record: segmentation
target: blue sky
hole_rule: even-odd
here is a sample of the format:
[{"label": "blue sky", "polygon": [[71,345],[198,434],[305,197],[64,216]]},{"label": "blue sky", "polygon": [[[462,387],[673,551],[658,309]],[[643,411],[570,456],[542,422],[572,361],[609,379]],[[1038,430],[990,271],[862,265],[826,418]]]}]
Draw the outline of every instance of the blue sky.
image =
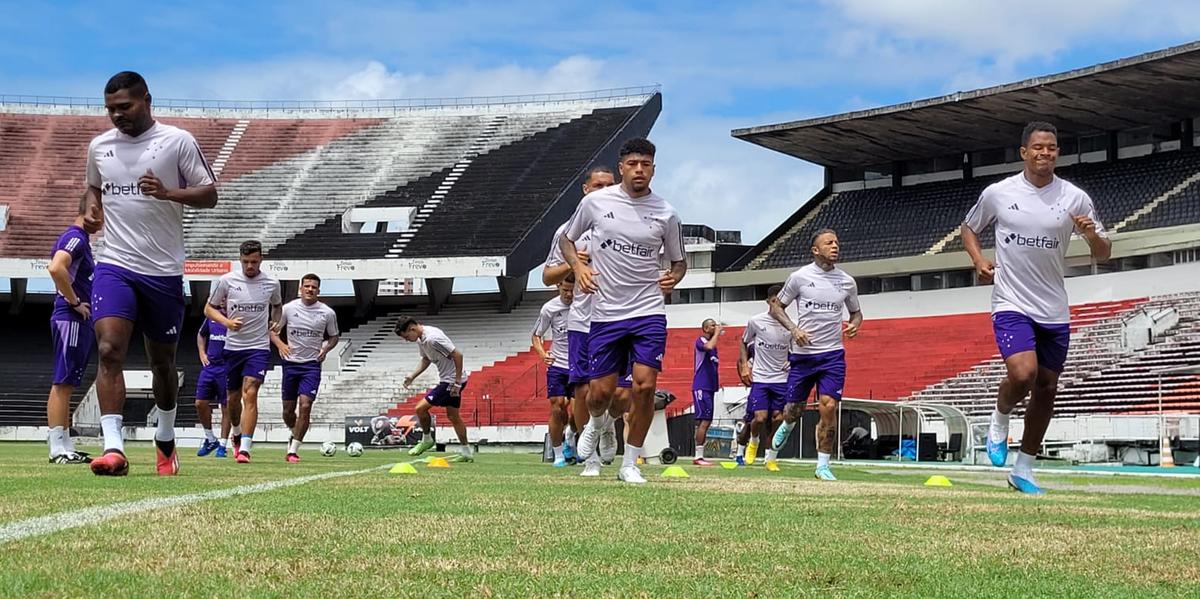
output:
[{"label": "blue sky", "polygon": [[143,72],[158,98],[337,99],[451,96],[567,91],[662,83],[665,109],[652,135],[660,149],[655,189],[678,207],[685,221],[743,230],[748,243],[761,238],[820,188],[819,168],[730,138],[732,128],[888,104],[1057,72],[1190,41],[1200,36],[1200,8],[1193,3],[1098,0],[1079,2],[884,0],[849,0],[841,2],[454,2],[220,2],[190,3],[0,2],[0,93],[98,96],[107,75],[126,68]]}]

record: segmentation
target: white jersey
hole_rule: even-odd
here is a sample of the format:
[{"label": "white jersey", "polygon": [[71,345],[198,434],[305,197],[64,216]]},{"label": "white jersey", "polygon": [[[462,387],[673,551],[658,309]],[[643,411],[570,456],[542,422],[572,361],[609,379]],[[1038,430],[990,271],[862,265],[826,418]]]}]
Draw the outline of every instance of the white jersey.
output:
[{"label": "white jersey", "polygon": [[[577,281],[574,290],[574,297],[568,313],[568,330],[585,333],[589,332],[592,313],[593,294],[583,293]],[[546,263],[547,267],[565,264],[565,258],[561,250],[559,241],[566,230],[568,223],[564,223],[556,230]],[[575,243],[576,252],[590,252],[591,230],[584,233]]]},{"label": "white jersey", "polygon": [[156,121],[148,130],[138,137],[131,137],[114,128],[94,138],[89,145],[86,163],[87,185],[101,189],[104,217],[105,247],[96,260],[125,268],[140,274],[152,276],[182,276],[185,257],[182,219],[185,207],[179,203],[142,195],[137,180],[150,170],[169,190],[215,184],[215,177],[193,136],[187,131]]},{"label": "white jersey", "polygon": [[593,192],[584,197],[566,229],[565,236],[572,241],[580,240],[590,230],[592,234],[591,268],[596,272],[597,293],[592,306],[592,322],[609,322],[653,315],[665,315],[665,302],[657,281],[660,277],[660,252],[670,263],[685,259],[681,224],[677,213],[673,207],[653,192],[639,198],[631,198],[620,185],[613,185]]},{"label": "white jersey", "polygon": [[852,277],[836,266],[826,272],[814,263],[810,263],[789,275],[778,298],[783,306],[796,305],[796,322],[799,328],[808,333],[809,343],[803,346],[791,343],[791,354],[808,355],[843,349],[842,336],[843,308],[852,313],[860,311],[856,282]]},{"label": "white jersey", "polygon": [[1069,322],[1069,304],[1064,281],[1065,257],[1074,227],[1073,216],[1086,215],[1094,221],[1099,235],[1107,238],[1107,233],[1097,215],[1092,199],[1076,186],[1056,176],[1044,187],[1038,188],[1028,181],[1022,172],[987,186],[963,223],[978,234],[995,222],[996,254],[992,312],[1012,311],[1021,313],[1041,324],[1064,324]]},{"label": "white jersey", "polygon": [[786,383],[790,367],[788,357],[791,341],[790,331],[768,313],[760,313],[750,318],[743,333],[743,342],[754,350],[752,361],[751,381],[755,383]]},{"label": "white jersey", "polygon": [[229,329],[226,334],[225,349],[235,351],[257,349],[270,349],[269,326],[271,307],[281,304],[280,284],[277,280],[264,272],[253,278],[248,278],[240,271],[234,271],[221,276],[213,286],[208,303],[214,306],[223,307],[228,319],[242,318],[242,327],[238,330]]},{"label": "white jersey", "polygon": [[280,325],[281,330],[286,328],[287,343],[291,354],[283,359],[295,363],[309,363],[317,361],[326,339],[338,336],[339,332],[336,315],[332,308],[319,301],[307,306],[303,300],[298,298],[284,305],[281,312]]},{"label": "white jersey", "polygon": [[563,303],[560,297],[555,297],[545,303],[542,307],[533,329],[533,334],[545,339],[546,331],[553,330],[553,340],[551,345],[550,354],[554,361],[553,366],[563,368],[569,368],[568,335],[568,318],[569,306]]},{"label": "white jersey", "polygon": [[[456,382],[456,367],[453,360],[450,356],[456,349],[453,343],[440,328],[428,325],[422,325],[424,333],[417,341],[419,351],[422,357],[426,358],[437,368],[439,375],[439,382],[452,384]],[[466,376],[464,371],[464,381]]]}]

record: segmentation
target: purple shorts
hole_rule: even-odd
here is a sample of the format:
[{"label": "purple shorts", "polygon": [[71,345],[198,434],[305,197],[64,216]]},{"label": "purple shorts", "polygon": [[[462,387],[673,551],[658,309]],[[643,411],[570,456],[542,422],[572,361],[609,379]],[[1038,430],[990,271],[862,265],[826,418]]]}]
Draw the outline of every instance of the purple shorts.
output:
[{"label": "purple shorts", "polygon": [[281,387],[282,402],[296,402],[300,396],[306,396],[312,400],[316,399],[321,382],[322,367],[320,362],[296,363],[284,361],[282,368],[282,382]]},{"label": "purple shorts", "polygon": [[[439,384],[428,391],[425,400],[433,406],[447,408],[459,408],[461,404],[461,390],[459,396],[455,397],[450,394],[449,387],[449,383],[441,382]],[[468,381],[464,381],[461,388],[465,389]]]},{"label": "purple shorts", "polygon": [[667,335],[666,319],[665,315],[652,315],[609,322],[592,322],[588,340],[589,366],[589,374],[595,378],[616,374],[620,375],[632,363],[639,363],[660,371],[662,367],[661,361],[665,352]]},{"label": "purple shorts", "polygon": [[241,390],[244,378],[253,378],[262,381],[269,367],[270,357],[270,351],[266,349],[236,350],[226,350],[222,353],[226,370],[226,383],[229,389]]},{"label": "purple shorts", "polygon": [[569,381],[570,377],[568,369],[556,366],[552,366],[547,369],[546,376],[547,398],[564,397],[572,397],[572,390]]},{"label": "purple shorts", "polygon": [[617,387],[620,388],[631,389],[633,384],[633,377],[632,373],[633,367],[632,357],[627,363],[625,368],[618,373],[618,378]]},{"label": "purple shorts", "polygon": [[94,330],[91,323],[73,320],[50,320],[55,356],[54,374],[52,384],[61,385],[79,386],[89,363],[95,343]]},{"label": "purple shorts", "polygon": [[589,358],[588,353],[588,345],[589,333],[574,331],[568,331],[568,348],[569,382],[572,386],[589,382],[588,369]]},{"label": "purple shorts", "polygon": [[786,405],[788,394],[788,383],[752,383],[748,397],[746,411],[748,415],[761,411],[765,411],[769,413],[782,412]]},{"label": "purple shorts", "polygon": [[121,267],[106,263],[96,265],[93,278],[92,307],[93,322],[108,317],[115,317],[134,322],[146,337],[156,342],[167,343],[177,343],[180,334],[185,308],[182,276],[165,276],[161,277],[142,275]]},{"label": "purple shorts", "polygon": [[819,396],[829,396],[836,400],[841,400],[846,374],[845,351],[840,349],[816,354],[789,354],[790,367],[787,385],[787,403],[799,402],[806,403],[815,385]]},{"label": "purple shorts", "polygon": [[712,421],[714,410],[714,391],[695,389],[693,393],[694,421]]},{"label": "purple shorts", "polygon": [[195,396],[196,400],[213,402],[221,406],[227,405],[227,388],[226,371],[223,363],[214,362],[210,361],[210,365],[202,369],[197,379]]},{"label": "purple shorts", "polygon": [[1060,374],[1064,369],[1069,347],[1070,335],[1070,324],[1041,324],[1018,312],[1005,311],[992,314],[994,335],[1002,357],[1007,360],[1012,355],[1027,351],[1035,351],[1038,365]]}]

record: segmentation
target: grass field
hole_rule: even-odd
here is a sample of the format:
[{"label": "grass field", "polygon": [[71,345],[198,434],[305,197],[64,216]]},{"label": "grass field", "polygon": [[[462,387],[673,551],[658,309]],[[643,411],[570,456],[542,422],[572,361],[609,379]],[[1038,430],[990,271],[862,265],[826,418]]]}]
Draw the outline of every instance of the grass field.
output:
[{"label": "grass field", "polygon": [[577,469],[554,470],[533,457],[482,453],[477,462],[436,471],[418,463],[418,475],[393,475],[376,468],[406,457],[396,452],[323,458],[310,450],[300,465],[283,464],[280,448],[261,447],[251,465],[185,455],[179,478],[153,477],[151,448],[131,447],[132,475],[123,479],[95,478],[85,467],[47,465],[42,444],[0,444],[0,536],[28,528],[28,519],[123,502],[185,495],[331,472],[364,472],[265,491],[124,514],[98,523],[0,543],[0,595],[57,597],[476,596],[623,596],[680,597],[913,596],[1010,597],[1197,596],[1200,592],[1200,482],[1077,476],[1044,478],[1064,489],[1042,498],[1021,497],[996,485],[1000,473],[951,473],[954,488],[923,487],[924,474],[880,467],[834,467],[842,481],[830,484],[811,479],[811,465],[784,465],[784,472],[687,468],[690,479],[663,479],[658,466],[646,468],[650,484],[637,488],[618,484],[611,466],[601,480],[579,478]]}]

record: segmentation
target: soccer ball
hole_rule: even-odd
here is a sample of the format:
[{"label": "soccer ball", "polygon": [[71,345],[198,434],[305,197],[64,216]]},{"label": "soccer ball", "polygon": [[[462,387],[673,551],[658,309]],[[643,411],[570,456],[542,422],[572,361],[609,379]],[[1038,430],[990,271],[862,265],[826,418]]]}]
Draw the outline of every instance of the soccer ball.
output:
[{"label": "soccer ball", "polygon": [[351,457],[357,457],[362,455],[364,449],[361,443],[357,442],[352,442],[346,446],[346,450],[347,454]]},{"label": "soccer ball", "polygon": [[331,441],[327,441],[322,444],[321,449],[321,454],[326,457],[331,457],[335,455],[337,450],[337,447],[335,443]]}]

